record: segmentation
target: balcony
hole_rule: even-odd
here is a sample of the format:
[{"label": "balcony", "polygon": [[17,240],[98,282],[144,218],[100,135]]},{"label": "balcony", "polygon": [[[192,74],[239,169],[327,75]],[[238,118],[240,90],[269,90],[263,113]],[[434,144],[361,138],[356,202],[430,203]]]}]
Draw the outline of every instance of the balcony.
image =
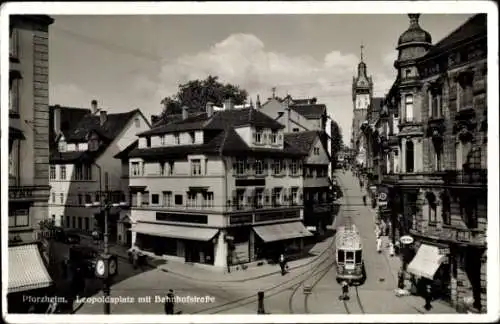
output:
[{"label": "balcony", "polygon": [[430,117],[427,123],[427,129],[426,133],[427,137],[440,138],[442,138],[444,134],[446,128],[445,125],[445,119],[442,117]]},{"label": "balcony", "polygon": [[472,170],[448,171],[445,172],[444,178],[444,182],[449,185],[455,186],[480,187],[487,187],[487,169],[474,169]]},{"label": "balcony", "polygon": [[31,202],[38,201],[47,202],[49,198],[50,186],[9,186],[9,203],[15,202]]},{"label": "balcony", "polygon": [[485,231],[447,225],[438,226],[430,224],[416,228],[412,228],[410,231],[411,235],[442,241],[448,242],[460,245],[484,247],[486,246],[486,235]]}]

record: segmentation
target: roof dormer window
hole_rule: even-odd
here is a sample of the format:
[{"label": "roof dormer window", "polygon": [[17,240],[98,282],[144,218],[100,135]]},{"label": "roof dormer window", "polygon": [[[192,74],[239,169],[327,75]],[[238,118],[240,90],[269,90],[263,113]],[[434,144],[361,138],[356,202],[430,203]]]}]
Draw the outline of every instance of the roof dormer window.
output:
[{"label": "roof dormer window", "polygon": [[95,151],[97,150],[99,146],[99,142],[97,138],[91,138],[88,142],[88,150],[91,151]]},{"label": "roof dormer window", "polygon": [[66,152],[67,148],[66,142],[62,140],[60,140],[58,144],[58,148],[59,152]]}]

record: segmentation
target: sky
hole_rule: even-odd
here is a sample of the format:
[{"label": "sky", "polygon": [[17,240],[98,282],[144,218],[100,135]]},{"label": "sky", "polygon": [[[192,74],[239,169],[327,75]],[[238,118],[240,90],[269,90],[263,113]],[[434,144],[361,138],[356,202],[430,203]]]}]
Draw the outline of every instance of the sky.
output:
[{"label": "sky", "polygon": [[[222,82],[235,84],[248,91],[254,103],[259,93],[262,103],[271,95],[271,88],[275,86],[278,97],[288,94],[295,98],[318,97],[318,103],[326,104],[329,114],[341,127],[345,144],[349,143],[353,110],[351,91],[352,83],[360,58],[360,44],[364,46],[363,54],[369,75],[374,79],[374,96],[383,96],[393,83],[396,74],[393,63],[397,55],[396,47],[398,38],[410,25],[407,14],[239,15],[213,15],[145,15],[127,16],[51,15],[56,20],[49,30],[50,90],[50,103],[89,109],[91,100],[96,99],[102,108],[112,113],[140,108],[147,118],[161,112],[161,99],[175,94],[179,85],[189,80],[204,78],[210,74],[218,76]],[[465,22],[472,14],[423,14],[420,18],[420,26],[432,35],[434,44]]]}]

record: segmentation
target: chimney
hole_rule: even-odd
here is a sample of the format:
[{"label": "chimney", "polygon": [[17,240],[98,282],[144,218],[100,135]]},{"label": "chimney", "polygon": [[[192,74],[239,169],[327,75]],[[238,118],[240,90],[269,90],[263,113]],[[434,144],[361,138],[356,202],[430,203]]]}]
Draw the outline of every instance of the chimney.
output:
[{"label": "chimney", "polygon": [[159,120],[159,116],[155,115],[151,115],[151,125],[155,125]]},{"label": "chimney", "polygon": [[98,110],[98,104],[97,100],[92,100],[91,103],[91,109],[93,114],[96,114]]},{"label": "chimney", "polygon": [[187,106],[183,106],[182,109],[182,120],[184,120],[188,118],[189,114],[189,108]]},{"label": "chimney", "polygon": [[107,112],[105,111],[100,111],[100,124],[102,127],[107,120]]},{"label": "chimney", "polygon": [[260,109],[261,108],[260,95],[257,95],[256,106],[257,109]]},{"label": "chimney", "polygon": [[214,104],[211,102],[207,102],[206,107],[206,113],[208,118],[212,117],[214,112]]},{"label": "chimney", "polygon": [[287,120],[286,131],[288,133],[292,131],[291,128],[291,110],[287,102],[286,105],[285,109],[287,116],[286,115]]},{"label": "chimney", "polygon": [[56,136],[60,134],[61,132],[61,108],[59,105],[55,105],[53,109],[53,129]]},{"label": "chimney", "polygon": [[224,104],[224,110],[232,110],[234,107],[233,103],[232,98],[229,98],[225,100],[223,106]]}]

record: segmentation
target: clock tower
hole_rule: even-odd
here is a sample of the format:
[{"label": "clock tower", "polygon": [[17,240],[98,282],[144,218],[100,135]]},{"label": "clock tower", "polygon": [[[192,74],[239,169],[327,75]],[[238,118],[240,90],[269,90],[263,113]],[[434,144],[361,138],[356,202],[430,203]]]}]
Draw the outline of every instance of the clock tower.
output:
[{"label": "clock tower", "polygon": [[371,76],[367,76],[367,68],[366,64],[363,60],[363,46],[361,46],[360,62],[357,69],[357,76],[353,77],[352,89],[353,111],[353,119],[351,133],[351,146],[359,153],[362,146],[363,139],[360,137],[361,133],[360,127],[362,123],[367,120],[368,111],[371,101],[373,93],[373,84]]}]

